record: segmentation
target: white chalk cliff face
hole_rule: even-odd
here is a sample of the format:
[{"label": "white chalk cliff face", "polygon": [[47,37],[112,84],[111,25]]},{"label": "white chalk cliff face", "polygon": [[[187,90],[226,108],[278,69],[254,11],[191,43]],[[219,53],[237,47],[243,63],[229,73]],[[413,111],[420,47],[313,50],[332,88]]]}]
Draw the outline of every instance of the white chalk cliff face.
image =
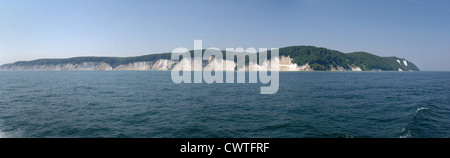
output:
[{"label": "white chalk cliff face", "polygon": [[102,62],[84,62],[80,64],[72,64],[68,63],[68,64],[47,65],[13,65],[7,70],[12,71],[72,71],[70,70],[79,71],[83,71],[104,70],[113,70],[113,69],[109,64]]},{"label": "white chalk cliff face", "polygon": [[[278,67],[278,70],[281,71],[312,71],[308,63],[304,65],[300,66],[299,66],[296,64],[292,63],[293,58],[292,60],[290,57],[281,56],[280,58],[276,57],[278,58],[273,59],[273,61],[265,61],[263,65],[260,67],[260,71],[261,69],[263,70],[267,67],[268,69],[266,70],[276,70],[274,69]],[[255,66],[257,66],[256,64]]]},{"label": "white chalk cliff face", "polygon": [[202,65],[202,59],[198,58],[198,59],[183,58],[182,60],[176,63],[176,65],[170,70],[182,70],[201,71],[203,70]]},{"label": "white chalk cliff face", "polygon": [[333,65],[330,65],[330,70],[333,71],[346,71],[346,69],[342,66],[338,66],[334,67]]},{"label": "white chalk cliff face", "polygon": [[402,65],[403,63],[404,66],[408,66],[408,62],[406,60],[402,60],[402,61],[397,59],[396,61],[397,61],[399,65]]},{"label": "white chalk cliff face", "polygon": [[273,62],[265,60],[261,65],[256,64],[258,63],[251,62],[243,68],[238,69],[238,71],[267,71],[274,70],[278,65],[278,71],[313,71],[313,69],[311,69],[308,63],[304,65],[300,66],[299,66],[296,64],[292,63],[292,59],[289,57],[281,56],[281,60],[280,58],[275,58]]},{"label": "white chalk cliff face", "polygon": [[353,66],[350,66],[351,71],[362,71],[362,69],[360,67],[352,65]]},{"label": "white chalk cliff face", "polygon": [[219,59],[213,59],[208,61],[211,61],[202,69],[205,71],[234,71],[236,66],[236,63],[234,61]]},{"label": "white chalk cliff face", "polygon": [[172,69],[172,67],[175,63],[176,62],[171,60],[165,59],[161,59],[157,61],[151,68],[151,70],[158,70],[163,71]]},{"label": "white chalk cliff face", "polygon": [[[278,69],[278,71],[314,71],[308,63],[300,66],[292,62],[294,60],[287,56],[281,56],[271,60],[273,61],[267,60],[260,65],[256,63],[252,62],[244,66],[237,69],[237,65],[234,61],[211,58],[208,60],[204,60],[200,58],[192,59],[185,58],[180,61],[176,61],[167,59],[160,59],[156,61],[147,61],[130,63],[113,67],[107,63],[103,62],[84,62],[80,64],[73,64],[41,65],[11,65],[11,67],[0,69],[4,71],[77,71],[108,71],[112,70],[123,71],[129,70],[140,71],[149,71],[154,70],[158,71],[177,70],[182,70],[203,71],[201,70],[210,71],[220,70],[223,71],[235,71],[236,69],[239,71],[269,71]],[[359,66],[349,65],[349,69],[346,69],[342,66],[335,66],[330,65],[330,71],[363,71]],[[408,62],[405,60],[401,61],[397,60],[398,63],[407,66]],[[400,68],[399,71],[403,71]]]},{"label": "white chalk cliff face", "polygon": [[150,62],[133,62],[135,63],[130,63],[126,65],[120,65],[117,67],[113,69],[116,70],[122,70],[120,71],[127,70],[134,70],[138,71],[151,70],[152,64],[154,63]]}]

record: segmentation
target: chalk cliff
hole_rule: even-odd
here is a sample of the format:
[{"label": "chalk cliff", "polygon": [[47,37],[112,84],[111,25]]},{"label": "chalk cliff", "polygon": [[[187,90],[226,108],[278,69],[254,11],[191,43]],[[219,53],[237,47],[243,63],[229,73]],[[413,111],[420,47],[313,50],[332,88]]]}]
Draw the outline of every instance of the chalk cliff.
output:
[{"label": "chalk cliff", "polygon": [[201,59],[199,58],[194,60],[193,55],[193,51],[190,51],[192,58],[183,58],[180,60],[171,60],[171,53],[154,54],[135,57],[127,57],[123,58],[113,57],[79,57],[63,59],[41,59],[30,61],[22,61],[0,66],[0,71],[108,71],[113,70],[124,71],[128,70],[141,71],[161,70],[159,71],[188,69],[198,71],[204,70],[209,71],[215,70],[230,71],[244,71],[273,70],[278,67],[278,71],[419,71],[416,65],[405,59],[394,57],[380,57],[369,53],[363,52],[344,53],[337,51],[324,48],[309,46],[294,46],[279,48],[279,58],[276,58],[271,61],[266,60],[259,64],[247,60],[244,66],[237,67],[235,60],[226,60],[224,55],[219,59],[212,57]]}]

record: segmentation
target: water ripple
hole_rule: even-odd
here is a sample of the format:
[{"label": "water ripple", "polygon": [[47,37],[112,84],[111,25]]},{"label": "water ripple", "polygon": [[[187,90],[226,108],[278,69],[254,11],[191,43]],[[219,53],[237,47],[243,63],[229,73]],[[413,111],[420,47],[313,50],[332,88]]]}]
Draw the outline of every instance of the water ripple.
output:
[{"label": "water ripple", "polygon": [[359,73],[281,72],[279,92],[274,95],[259,95],[261,84],[173,84],[170,78],[170,72],[159,71],[155,72],[126,71],[118,72],[78,72],[0,72],[0,137],[146,137],[271,137],[280,138],[303,137],[351,138],[356,137],[448,137],[450,133],[450,85],[448,80],[450,73],[444,72],[367,73],[363,72]]}]

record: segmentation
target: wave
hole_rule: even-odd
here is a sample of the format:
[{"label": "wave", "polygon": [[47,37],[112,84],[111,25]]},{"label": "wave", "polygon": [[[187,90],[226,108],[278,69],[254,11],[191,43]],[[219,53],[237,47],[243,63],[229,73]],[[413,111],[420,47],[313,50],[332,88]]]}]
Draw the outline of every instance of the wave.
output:
[{"label": "wave", "polygon": [[399,138],[408,138],[412,136],[411,130],[405,127],[406,128],[402,128],[400,131],[401,134],[400,134]]},{"label": "wave", "polygon": [[427,136],[423,132],[424,129],[431,128],[427,126],[431,125],[430,124],[430,121],[434,121],[434,117],[435,117],[432,111],[427,111],[431,108],[427,107],[421,107],[417,108],[412,118],[411,122],[408,123],[405,127],[398,131],[399,135],[400,135],[399,138],[404,138]]},{"label": "wave", "polygon": [[418,122],[416,121],[422,121],[423,119],[423,114],[419,115],[419,112],[430,109],[426,107],[419,107],[421,108],[417,108],[415,114],[414,112],[413,118],[409,124],[405,127],[398,131],[399,135],[399,138],[408,138],[412,137],[412,136],[414,132],[418,127]]},{"label": "wave", "polygon": [[2,130],[2,123],[0,119],[0,138],[7,138],[6,135]]},{"label": "wave", "polygon": [[7,126],[5,127],[3,123],[3,120],[0,120],[0,138],[21,138],[23,136],[23,132],[22,130],[18,130],[10,131],[9,130]]},{"label": "wave", "polygon": [[421,107],[416,110],[416,114],[421,111],[424,110],[430,109],[425,107]]}]

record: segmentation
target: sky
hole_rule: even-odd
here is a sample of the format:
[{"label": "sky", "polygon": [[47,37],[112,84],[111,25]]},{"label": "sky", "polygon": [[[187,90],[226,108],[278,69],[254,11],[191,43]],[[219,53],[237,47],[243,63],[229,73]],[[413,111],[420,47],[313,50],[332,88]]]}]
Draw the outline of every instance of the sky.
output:
[{"label": "sky", "polygon": [[280,0],[116,0],[0,0],[0,64],[43,58],[64,58],[80,56],[111,56],[124,57],[169,52],[179,47],[193,49],[194,40],[203,40],[203,48],[215,47],[221,49],[242,47],[243,48],[279,48],[289,46],[309,45],[337,50],[345,53],[363,51],[382,56],[395,56],[406,59],[416,64],[421,70],[434,71],[450,71],[450,1],[446,0]]}]

